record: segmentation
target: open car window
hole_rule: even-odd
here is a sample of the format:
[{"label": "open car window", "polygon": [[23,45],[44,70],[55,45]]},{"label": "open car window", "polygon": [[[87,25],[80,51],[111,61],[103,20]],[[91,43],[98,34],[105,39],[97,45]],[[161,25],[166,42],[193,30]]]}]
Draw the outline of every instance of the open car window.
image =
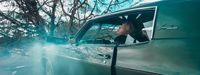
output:
[{"label": "open car window", "polygon": [[114,42],[114,39],[117,35],[117,33],[116,33],[119,28],[120,25],[112,24],[108,24],[104,23],[106,24],[100,23],[93,23],[92,27],[89,29],[83,37],[81,41],[81,43],[86,43],[101,44],[110,44]]},{"label": "open car window", "polygon": [[130,26],[130,30],[132,30],[128,33],[129,34],[123,37],[121,37],[117,40],[122,40],[124,41],[119,43],[122,44],[131,44],[143,42],[150,41],[152,38],[153,34],[153,30],[154,26],[153,24],[155,17],[154,19],[155,13],[155,8],[149,8],[145,10],[138,10],[126,12],[101,18],[95,20],[90,24],[92,24],[90,28],[85,33],[80,41],[81,43],[94,44],[112,44],[116,42],[116,39],[119,35],[117,31],[118,31],[121,26],[122,26],[124,22],[128,22],[127,21],[131,23]]}]

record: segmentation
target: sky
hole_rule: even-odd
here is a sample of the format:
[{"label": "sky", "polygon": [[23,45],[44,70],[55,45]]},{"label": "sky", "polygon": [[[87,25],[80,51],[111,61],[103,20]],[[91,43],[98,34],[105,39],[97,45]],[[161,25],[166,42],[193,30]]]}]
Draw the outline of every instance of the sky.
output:
[{"label": "sky", "polygon": [[[3,2],[1,4],[0,2],[0,6],[1,10],[0,8],[1,11],[9,10],[13,10],[14,8],[7,3]],[[159,1],[161,0],[142,0],[145,2],[150,2]],[[138,0],[133,1],[136,2],[140,0]],[[67,0],[67,1],[68,1],[69,0]]]}]

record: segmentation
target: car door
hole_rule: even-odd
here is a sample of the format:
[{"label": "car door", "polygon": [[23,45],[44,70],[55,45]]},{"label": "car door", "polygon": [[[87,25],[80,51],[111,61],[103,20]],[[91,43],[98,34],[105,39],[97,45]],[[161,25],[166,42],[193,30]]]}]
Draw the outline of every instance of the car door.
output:
[{"label": "car door", "polygon": [[[144,71],[139,72],[137,71],[132,70],[131,71],[132,67],[126,67],[130,65],[127,63],[133,63],[126,60],[130,60],[132,56],[128,57],[121,56],[124,55],[129,55],[129,53],[123,51],[129,50],[131,54],[131,52],[132,52],[130,48],[133,46],[127,46],[132,43],[128,40],[129,43],[121,44],[120,45],[115,42],[115,38],[118,36],[117,32],[120,27],[125,20],[131,17],[137,18],[144,22],[150,21],[154,17],[155,7],[150,7],[152,8],[140,9],[134,9],[127,11],[123,11],[118,13],[114,13],[107,15],[99,17],[93,19],[88,21],[84,27],[80,30],[75,39],[75,45],[72,45],[71,50],[75,52],[72,56],[81,61],[78,61],[74,62],[70,65],[68,67],[73,65],[73,69],[72,70],[71,75],[118,75],[124,75],[124,74],[128,75],[137,74],[152,74],[152,73]],[[151,29],[153,28],[151,24],[149,27],[148,23],[146,29],[143,30],[148,31],[149,28],[149,35],[153,35],[150,33],[152,33]],[[122,64],[118,63],[120,62],[124,62]],[[140,18],[145,18],[144,20]],[[133,40],[135,40],[134,37]],[[76,63],[76,65],[73,64]],[[70,73],[65,73],[68,74]]]},{"label": "car door", "polygon": [[[117,36],[118,36],[117,31],[120,27],[125,19],[132,18],[139,19],[144,22],[147,23],[143,29],[146,32],[150,39],[151,39],[153,25],[148,25],[153,23],[152,19],[154,19],[155,7],[152,7],[148,8],[144,8],[147,10],[142,9],[126,11],[124,11],[117,13],[112,13],[112,14],[96,18],[91,20],[81,29],[76,37],[76,45],[77,50],[79,50],[83,53],[84,57],[83,59],[90,63],[92,63],[95,65],[89,65],[87,66],[89,70],[89,67],[94,67],[93,68],[93,75],[125,75],[130,75],[137,74],[144,75],[153,74],[157,74],[146,71],[143,71],[139,69],[134,71],[132,67],[126,67],[130,65],[126,63],[133,63],[129,61],[126,60],[132,60],[131,57],[126,57],[126,55],[130,55],[132,49],[132,45],[142,44],[145,42],[138,42],[136,39],[132,38],[132,42],[128,39],[129,36],[126,38],[127,40],[125,44],[121,44],[119,45],[114,41]],[[104,67],[99,67],[100,65],[104,65]],[[90,72],[86,71],[85,72],[90,74]],[[146,19],[141,19],[141,18],[145,18]],[[101,68],[105,68],[104,70]]]},{"label": "car door", "polygon": [[[131,12],[133,13],[137,12],[136,16],[134,16],[132,17],[136,23],[135,25],[140,25],[143,27],[142,30],[148,36],[149,40],[150,41],[138,41],[137,38],[136,38],[129,36],[127,38],[125,44],[122,44],[117,47],[117,53],[116,70],[116,74],[119,75],[125,74],[126,75],[130,75],[134,74],[139,75],[159,75],[158,67],[156,63],[153,60],[155,59],[156,61],[156,54],[153,52],[154,48],[152,45],[153,39],[152,41],[154,31],[154,27],[156,15],[157,7],[145,7],[137,9],[136,9]],[[141,24],[136,24],[139,23]]]},{"label": "car door", "polygon": [[[99,18],[93,19],[87,22],[84,26],[78,33],[75,39],[75,43],[71,43],[73,44],[67,46],[67,48],[61,53],[66,56],[63,56],[59,57],[55,60],[57,60],[56,65],[60,65],[53,70],[57,73],[54,74],[65,75],[113,75],[111,66],[113,62],[113,52],[114,48],[116,45],[114,42],[114,38],[117,36],[116,31],[118,30],[121,23],[121,19],[119,17],[121,16],[106,16],[106,20],[105,18]],[[71,41],[73,42],[73,38]]]},{"label": "car door", "polygon": [[[88,24],[85,25],[90,25],[87,27],[83,29],[85,30],[81,32],[86,32],[78,35],[83,35],[80,40],[75,44],[77,44],[76,48],[78,49],[75,49],[80,51],[80,53],[78,54],[84,55],[80,58],[87,62],[88,63],[83,65],[85,70],[86,69],[89,69],[84,71],[84,75],[111,75],[111,66],[110,68],[112,61],[113,49],[115,45],[116,44],[112,43],[112,37],[116,36],[115,35],[115,31],[119,27],[113,24],[104,23],[96,22],[92,22]],[[87,65],[89,66],[86,66]]]},{"label": "car door", "polygon": [[[58,49],[60,50],[56,53],[54,53],[55,55],[53,63],[52,61],[53,67],[54,75],[111,75],[111,64],[113,51],[114,45],[108,40],[112,39],[109,37],[113,36],[113,32],[117,29],[113,29],[113,28],[117,27],[117,26],[110,24],[111,25],[105,24],[92,22],[85,25],[87,27],[83,27],[81,32],[85,32],[84,33],[78,34],[77,38],[79,38],[81,39],[78,42],[66,45],[64,48],[65,49]],[[109,30],[112,29],[114,30],[111,31]],[[80,37],[78,36],[82,35],[81,38]]]}]

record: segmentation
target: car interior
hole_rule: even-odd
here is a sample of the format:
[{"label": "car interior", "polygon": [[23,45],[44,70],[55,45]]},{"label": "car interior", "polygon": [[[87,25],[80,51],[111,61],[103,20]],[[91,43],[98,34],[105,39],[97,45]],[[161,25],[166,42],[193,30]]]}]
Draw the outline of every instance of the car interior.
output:
[{"label": "car interior", "polygon": [[[81,43],[99,44],[112,44],[118,42],[116,41],[121,41],[120,44],[131,44],[136,43],[143,42],[151,40],[151,38],[153,31],[153,22],[155,9],[151,9],[153,8],[145,10],[140,11],[130,12],[113,15],[107,17],[101,18],[103,19],[98,19],[92,23],[92,24],[89,30],[86,32],[81,41]],[[128,34],[130,35],[119,37],[117,40],[117,35],[116,31],[119,29],[123,22],[126,22],[124,21],[129,21],[135,26],[131,26],[131,28],[135,28],[133,29],[135,30]]]}]

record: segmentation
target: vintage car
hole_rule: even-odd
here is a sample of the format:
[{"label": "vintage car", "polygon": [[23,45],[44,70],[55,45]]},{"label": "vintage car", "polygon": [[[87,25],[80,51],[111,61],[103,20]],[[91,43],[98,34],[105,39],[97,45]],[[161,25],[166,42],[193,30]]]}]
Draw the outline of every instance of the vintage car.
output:
[{"label": "vintage car", "polygon": [[[68,46],[68,52],[64,52],[62,53],[69,56],[59,56],[56,59],[57,62],[53,64],[53,68],[54,74],[59,75],[161,75],[200,75],[200,37],[200,5],[199,7],[200,1],[196,0],[176,0],[172,1],[160,1],[148,3],[140,3],[136,5],[131,8],[122,10],[96,17],[88,21],[80,30],[75,37],[68,41],[72,44]],[[146,34],[148,40],[144,41],[140,41],[140,35],[133,32],[133,37],[129,35],[126,36],[124,43],[116,43],[115,37],[117,36],[116,31],[119,29],[123,22],[128,20],[132,21],[133,25],[135,25],[138,31]],[[60,65],[55,67],[56,63]]]}]

